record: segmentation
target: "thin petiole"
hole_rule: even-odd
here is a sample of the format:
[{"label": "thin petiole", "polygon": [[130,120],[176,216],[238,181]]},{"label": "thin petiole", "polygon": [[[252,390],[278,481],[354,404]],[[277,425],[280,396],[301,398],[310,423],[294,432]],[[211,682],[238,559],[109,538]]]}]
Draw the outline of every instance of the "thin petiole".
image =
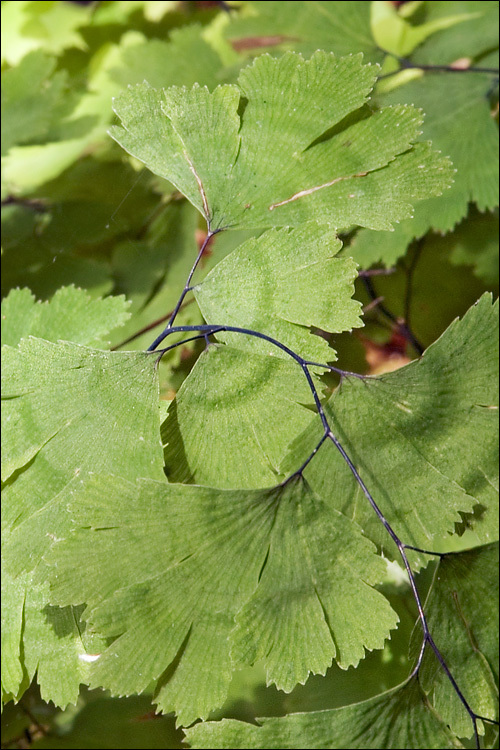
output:
[{"label": "thin petiole", "polygon": [[205,238],[201,246],[196,259],[191,269],[186,281],[183,289],[175,307],[168,321],[167,328],[172,327],[177,315],[186,295],[192,288],[190,284],[197,267],[212,237],[221,230],[212,231],[208,230]]},{"label": "thin petiole", "polygon": [[412,550],[417,552],[431,556],[436,556],[441,558],[446,556],[447,553],[444,553],[433,551],[428,550],[417,547],[411,545],[403,544],[404,549]]}]

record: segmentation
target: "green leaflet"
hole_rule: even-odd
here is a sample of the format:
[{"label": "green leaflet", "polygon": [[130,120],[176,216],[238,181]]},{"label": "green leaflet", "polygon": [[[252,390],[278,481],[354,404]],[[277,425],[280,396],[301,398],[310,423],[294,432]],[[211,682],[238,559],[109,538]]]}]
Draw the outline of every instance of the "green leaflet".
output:
[{"label": "green leaflet", "polygon": [[411,148],[421,125],[421,114],[411,107],[395,107],[372,114],[363,108],[377,73],[369,66],[362,66],[360,55],[337,59],[332,55],[318,50],[308,61],[291,52],[276,60],[264,54],[240,74],[237,86],[220,86],[211,93],[205,88],[155,90],[145,84],[131,88],[115,101],[115,110],[123,124],[109,131],[119,144],[154,172],[172,182],[192,202],[205,217],[212,231],[227,227],[260,227],[294,225],[312,219],[344,228],[356,223],[378,229],[390,229],[393,223],[411,215],[411,200],[440,194],[451,180],[450,163],[427,148]]},{"label": "green leaflet", "polygon": [[[311,223],[292,230],[270,230],[256,239],[251,239],[241,245],[215,267],[194,291],[203,316],[208,323],[218,323],[249,328],[266,334],[278,340],[305,358],[313,361],[324,362],[334,359],[334,353],[326,341],[318,336],[312,336],[307,326],[333,332],[339,332],[360,326],[360,303],[350,299],[357,268],[351,259],[335,259],[341,245],[329,229]],[[291,359],[286,353],[255,337],[220,333],[217,338],[241,348]]]},{"label": "green leaflet", "polygon": [[[330,664],[332,635],[336,648],[335,658],[343,669],[356,664],[364,657],[364,649],[371,650],[381,648],[387,631],[397,626],[398,619],[380,593],[370,587],[385,576],[385,562],[371,554],[374,550],[361,535],[356,527],[338,512],[331,512],[326,504],[314,495],[302,479],[294,479],[288,492],[283,491],[273,528],[266,565],[261,575],[256,593],[237,615],[232,655],[239,661],[250,663],[262,659],[266,667],[268,684],[275,682],[280,689],[289,692],[297,682],[304,683],[310,672],[323,674]],[[376,628],[370,613],[377,611]]]},{"label": "green leaflet", "polygon": [[[154,359],[142,353],[133,354],[104,352],[66,343],[53,344],[38,338],[22,339],[18,349],[3,348],[2,428],[5,440],[2,462],[3,479],[11,481],[4,493],[4,520],[12,529],[6,551],[17,570],[37,563],[40,555],[50,544],[48,533],[59,517],[63,522],[65,514],[60,493],[84,471],[121,469],[125,476],[149,475],[158,477],[163,474],[158,433],[157,387],[154,371]],[[27,534],[32,541],[28,548],[20,542]]]},{"label": "green leaflet", "polygon": [[[468,512],[480,504],[490,541],[497,539],[498,529],[495,511],[498,502],[496,457],[498,444],[497,424],[498,402],[495,384],[498,365],[497,345],[498,303],[492,304],[491,295],[485,294],[467,313],[461,321],[456,320],[420,359],[395,372],[364,380],[347,377],[325,407],[333,430],[354,462],[369,489],[396,532],[406,543],[436,550],[440,539],[453,532],[455,523],[461,521],[459,511]],[[346,515],[356,520],[371,539],[385,546],[389,541],[386,533],[354,481],[346,465],[332,444],[326,444],[306,470],[306,477],[318,494]],[[303,437],[297,439],[291,454],[280,466],[284,473],[301,464],[321,436],[321,425],[317,418]]]},{"label": "green leaflet", "polygon": [[327,750],[350,748],[362,750],[377,750],[384,748],[395,750],[402,748],[426,748],[438,750],[461,747],[445,725],[426,705],[425,698],[416,681],[410,681],[404,685],[363,702],[337,709],[315,712],[291,714],[280,718],[262,718],[257,726],[229,719],[218,722],[206,722],[185,731],[192,748],[288,748],[297,748]]},{"label": "green leaflet", "polygon": [[112,329],[123,324],[130,315],[127,311],[128,304],[123,297],[109,297],[105,299],[92,300],[84,290],[64,286],[56,292],[50,302],[36,302],[34,297],[28,289],[14,289],[2,302],[2,343],[11,346],[17,345],[21,339],[31,335],[50,341],[55,341],[61,339],[88,345],[95,344]]},{"label": "green leaflet", "polygon": [[[162,465],[159,432],[158,396],[154,373],[154,360],[142,354],[115,354],[68,343],[55,343],[31,337],[22,339],[18,348],[4,347],[2,353],[2,430],[5,441],[2,453],[2,476],[4,480],[2,517],[5,532],[3,542],[5,599],[10,605],[3,610],[3,640],[6,669],[3,678],[3,689],[9,695],[20,697],[37,671],[42,697],[63,706],[76,701],[80,683],[88,681],[90,662],[84,660],[86,655],[102,648],[99,640],[85,634],[78,612],[47,609],[47,592],[44,582],[34,582],[31,572],[51,544],[71,524],[66,509],[68,487],[79,482],[80,473],[102,467],[114,468],[134,478],[138,474],[162,477]],[[70,334],[83,340],[96,340],[126,316],[123,298],[92,301],[80,290],[69,288],[59,291],[50,303],[35,303],[28,290],[14,290],[4,302],[2,309],[6,339],[13,344],[32,330],[53,339]]]},{"label": "green leaflet", "polygon": [[[167,474],[172,481],[193,483],[226,488],[243,488],[269,487],[286,478],[279,470],[279,462],[289,443],[291,434],[300,434],[310,422],[311,412],[306,406],[312,404],[312,396],[300,367],[293,361],[284,361],[281,357],[267,356],[220,345],[211,345],[199,358],[169,408],[169,414],[162,426],[162,440],[165,446],[165,461]],[[292,470],[299,469],[300,461]]]},{"label": "green leaflet", "polygon": [[[491,76],[472,72],[466,76],[434,75],[414,80],[388,93],[376,96],[380,106],[393,105],[409,102],[422,108],[425,113],[425,138],[432,140],[433,146],[450,157],[456,170],[453,186],[438,200],[431,199],[428,206],[417,207],[417,215],[420,210],[432,215],[432,227],[440,231],[449,231],[466,215],[470,201],[474,201],[481,211],[494,209],[499,203],[498,188],[499,175],[498,166],[498,128],[491,114],[491,108],[487,95],[492,85]],[[460,112],[460,117],[450,115],[448,108],[443,106],[443,100],[452,100],[455,112]],[[462,125],[465,121],[467,125],[465,131]]]},{"label": "green leaflet", "polygon": [[[97,662],[91,683],[121,694],[143,691],[151,681],[157,682],[155,701],[163,711],[176,710],[180,724],[188,724],[222,704],[233,670],[264,656],[269,680],[288,690],[311,671],[324,672],[335,657],[344,667],[361,659],[365,648],[380,648],[398,619],[383,596],[370,587],[385,576],[385,565],[354,525],[315,496],[302,478],[268,490],[223,490],[142,480],[136,484],[115,477],[94,475],[74,490],[70,508],[77,530],[54,545],[47,558],[53,590],[52,601],[60,605],[87,600],[86,619],[99,634],[117,637]],[[126,557],[116,556],[116,549],[127,549]],[[74,571],[74,557],[80,560],[78,575]]]},{"label": "green leaflet", "polygon": [[35,582],[31,573],[24,573],[14,578],[5,569],[2,573],[2,593],[4,606],[2,613],[2,646],[3,652],[2,683],[3,699],[19,700],[35,676],[43,699],[47,702],[51,701],[57,706],[64,708],[70,703],[76,704],[82,683],[88,684],[94,655],[101,652],[105,645],[104,639],[94,633],[90,633],[80,618],[82,608],[69,607],[63,608],[48,605],[48,587],[46,582]]},{"label": "green leaflet", "polygon": [[[479,716],[494,718],[498,711],[498,543],[448,555],[440,560],[425,605],[429,624],[434,638],[466,699]],[[424,658],[420,678],[422,686],[429,697],[436,711],[458,737],[472,737],[472,730],[470,719],[458,697],[450,688],[448,680],[433,654],[429,651]],[[419,636],[415,631],[410,648],[415,657],[420,647]]]}]

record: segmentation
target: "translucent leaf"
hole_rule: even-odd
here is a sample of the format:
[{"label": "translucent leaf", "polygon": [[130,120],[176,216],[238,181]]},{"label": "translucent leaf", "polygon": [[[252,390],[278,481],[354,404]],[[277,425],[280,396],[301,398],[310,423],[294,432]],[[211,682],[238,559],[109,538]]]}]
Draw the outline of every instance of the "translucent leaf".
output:
[{"label": "translucent leaf", "polygon": [[[119,695],[143,691],[152,680],[157,681],[156,701],[163,711],[176,710],[180,724],[188,724],[223,703],[232,671],[243,663],[252,663],[264,649],[269,679],[289,689],[297,682],[305,680],[309,671],[324,671],[334,657],[345,666],[362,658],[365,648],[379,648],[398,619],[383,596],[370,587],[385,575],[385,565],[354,524],[326,507],[301,478],[268,490],[217,490],[203,487],[160,483],[147,480],[134,484],[118,478],[96,476],[76,490],[70,508],[78,531],[55,545],[48,558],[51,567],[47,572],[53,583],[53,601],[61,605],[82,600],[89,602],[85,617],[100,634],[117,637],[96,664],[93,681]],[[127,548],[126,558],[118,558],[114,550]],[[233,634],[236,613],[244,606]],[[80,560],[77,577],[74,568],[74,560]],[[231,659],[230,638],[236,642]]]},{"label": "translucent leaf", "polygon": [[[477,715],[495,719],[498,709],[498,543],[455,554],[450,554],[440,560],[425,605],[431,632],[463,694]],[[450,689],[449,681],[437,661],[433,653],[429,651],[424,657],[420,678],[423,689],[428,693],[435,710],[459,737],[472,737],[472,728],[470,718],[455,692]],[[421,646],[416,632],[410,647],[415,656]]]},{"label": "translucent leaf", "polygon": [[26,582],[20,577],[16,578],[12,577],[2,564],[1,589],[3,606],[2,611],[1,643],[2,653],[2,670],[1,679],[3,700],[7,700],[12,696],[17,696],[25,674],[21,660],[20,647],[22,635],[24,602]]},{"label": "translucent leaf", "polygon": [[50,302],[36,302],[35,298],[28,289],[14,289],[2,302],[2,343],[11,346],[16,346],[22,338],[32,335],[50,341],[61,339],[83,344],[95,344],[113,328],[121,325],[131,315],[126,311],[128,306],[123,297],[109,297],[105,299],[92,300],[85,291],[71,287],[65,287],[58,290]]},{"label": "translucent leaf", "polygon": [[339,55],[362,52],[366,60],[373,62],[380,62],[384,54],[377,46],[372,36],[370,26],[370,2],[359,1],[348,4],[328,1],[296,1],[293,6],[279,1],[242,2],[244,12],[232,15],[226,33],[235,48],[241,52],[259,53],[270,48],[289,49],[309,55],[319,49],[332,51]]},{"label": "translucent leaf", "polygon": [[[470,19],[471,15],[467,13],[452,13],[448,15],[440,16],[426,22],[413,26],[405,20],[394,4],[379,1],[372,3],[371,14],[371,26],[374,38],[380,48],[395,55],[407,56],[419,45],[433,34],[443,29],[447,29]],[[453,7],[448,6],[448,10],[453,11]]]},{"label": "translucent leaf", "polygon": [[2,595],[3,599],[2,616],[2,689],[4,700],[20,700],[36,674],[42,698],[62,708],[77,701],[81,683],[87,683],[93,661],[93,654],[101,652],[105,645],[101,637],[89,633],[84,622],[80,618],[81,608],[68,607],[63,609],[48,606],[48,592],[46,582],[35,582],[31,573],[26,573],[13,577],[2,564]]},{"label": "translucent leaf", "polygon": [[191,482],[227,488],[242,487],[249,488],[270,486],[285,478],[278,468],[280,459],[286,449],[292,433],[299,434],[310,421],[311,412],[304,406],[312,403],[312,396],[301,370],[294,362],[219,345],[211,345],[200,357],[169,408],[169,415],[162,427],[162,439],[165,445],[165,459],[167,474],[172,481]]},{"label": "translucent leaf", "polygon": [[[82,471],[114,466],[133,479],[137,474],[162,477],[161,449],[158,438],[159,422],[153,360],[142,355],[113,354],[84,348],[75,344],[55,344],[39,339],[22,339],[19,348],[4,347],[2,357],[3,397],[2,427],[6,442],[2,454],[4,479],[2,517],[5,530],[2,547],[6,570],[3,577],[4,595],[10,606],[3,610],[3,639],[5,666],[3,690],[18,700],[36,673],[42,696],[61,706],[76,702],[81,682],[87,682],[93,654],[103,648],[99,640],[85,633],[78,612],[48,607],[45,583],[35,583],[31,572],[55,538],[59,538],[71,522],[66,509],[65,493]],[[70,288],[59,292],[51,303],[36,304],[27,290],[16,290],[4,301],[5,333],[12,343],[31,329],[55,338],[62,332],[93,339],[125,315],[123,299],[90,301],[83,292]],[[81,331],[77,331],[80,314]]]},{"label": "translucent leaf", "polygon": [[114,127],[110,133],[127,151],[145,163],[154,172],[172,182],[204,215],[212,231],[227,227],[260,227],[294,225],[312,219],[333,224],[337,228],[357,223],[379,229],[391,229],[392,223],[412,215],[411,201],[441,193],[451,180],[450,163],[426,147],[411,148],[421,125],[421,114],[411,107],[393,107],[372,115],[363,108],[376,75],[371,66],[362,66],[360,56],[340,58],[318,50],[308,62],[291,52],[276,61],[265,54],[241,72],[237,86],[220,86],[213,93],[196,86],[191,90],[172,88],[159,92],[145,84],[130,89],[114,102],[123,127]]},{"label": "translucent leaf", "polygon": [[[320,362],[332,360],[335,354],[325,340],[318,336],[311,336],[310,326],[333,332],[339,332],[361,326],[359,303],[351,299],[357,266],[349,259],[334,259],[341,246],[331,230],[312,224],[306,224],[294,230],[270,230],[258,238],[247,241],[214,268],[194,291],[203,316],[208,323],[223,322],[228,325],[251,328],[273,337],[307,359]],[[253,337],[247,337],[237,334],[218,334],[218,338],[239,347],[267,354],[270,348],[269,343]],[[274,354],[289,359],[289,355],[276,348]]]},{"label": "translucent leaf", "polygon": [[[498,401],[496,392],[498,304],[492,305],[490,295],[484,295],[461,321],[456,320],[420,359],[395,372],[369,379],[346,378],[325,407],[333,429],[356,466],[375,499],[403,542],[428,549],[438,549],[439,540],[454,531],[455,523],[461,520],[458,511],[468,512],[479,505],[483,514],[488,514],[490,539],[497,539],[498,529],[495,511],[498,502],[496,457],[498,445]],[[367,535],[379,544],[387,545],[388,537],[334,446],[327,444],[307,467],[305,474],[313,489],[328,502],[359,523]],[[297,439],[293,453],[280,465],[283,472],[300,464],[314,447],[321,435],[322,427],[317,418],[311,425],[306,436]]]},{"label": "translucent leaf", "polygon": [[2,7],[2,60],[6,60],[10,65],[16,65],[26,55],[33,50],[38,50],[42,49],[46,52],[57,54],[70,47],[85,48],[85,42],[76,29],[84,24],[89,18],[89,9],[73,3],[60,3],[52,0],[41,3],[34,3],[29,0],[16,0],[16,2],[3,2]]},{"label": "translucent leaf", "polygon": [[185,731],[192,748],[310,748],[330,750],[334,749],[353,748],[362,750],[386,748],[392,750],[403,748],[432,748],[436,750],[461,747],[445,725],[429,708],[417,682],[413,681],[364,702],[336,709],[317,712],[291,714],[284,717],[259,719],[259,726],[228,719],[218,722],[201,723]]},{"label": "translucent leaf", "polygon": [[[498,20],[499,8],[496,0],[468,0],[456,6],[456,10],[464,11],[470,16],[465,25],[454,25],[437,33],[428,39],[414,52],[413,59],[418,63],[443,64],[449,64],[459,59],[468,58],[475,61],[487,52],[498,47]],[[431,3],[426,3],[422,9],[427,23],[433,24],[442,22],[450,13],[450,4],[445,0],[437,0]]]},{"label": "translucent leaf", "polygon": [[[372,557],[369,565],[367,560],[370,547],[353,524],[338,512],[331,512],[326,504],[314,495],[302,480],[296,479],[288,493],[283,492],[274,524],[266,565],[261,575],[257,590],[236,617],[237,625],[232,653],[237,660],[249,663],[262,659],[267,668],[267,683],[275,682],[278,688],[289,692],[297,682],[305,683],[309,672],[324,674],[331,661],[331,630],[336,648],[336,661],[344,669],[356,664],[364,657],[364,648],[370,650],[383,647],[384,638],[389,630],[396,627],[398,619],[382,596],[369,586],[383,578],[385,565],[379,558]],[[372,616],[377,612],[375,629]]]}]

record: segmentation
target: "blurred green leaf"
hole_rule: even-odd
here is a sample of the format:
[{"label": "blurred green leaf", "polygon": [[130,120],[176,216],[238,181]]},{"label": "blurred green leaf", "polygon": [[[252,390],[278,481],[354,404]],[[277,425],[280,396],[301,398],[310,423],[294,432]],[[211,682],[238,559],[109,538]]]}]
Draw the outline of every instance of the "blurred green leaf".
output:
[{"label": "blurred green leaf", "polygon": [[343,55],[362,52],[366,60],[372,62],[380,62],[384,53],[379,49],[372,36],[370,25],[370,9],[371,3],[357,0],[348,4],[344,3],[324,1],[297,1],[292,5],[277,1],[259,0],[259,2],[243,2],[239,13],[233,15],[226,31],[227,35],[238,51],[258,54],[264,51],[292,49],[308,56],[321,49]]}]

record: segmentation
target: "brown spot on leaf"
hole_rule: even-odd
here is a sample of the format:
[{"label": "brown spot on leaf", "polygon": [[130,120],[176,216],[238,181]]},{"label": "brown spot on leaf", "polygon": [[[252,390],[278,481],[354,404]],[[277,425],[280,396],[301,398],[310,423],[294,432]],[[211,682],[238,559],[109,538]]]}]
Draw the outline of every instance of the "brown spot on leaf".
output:
[{"label": "brown spot on leaf", "polygon": [[301,40],[297,38],[284,35],[272,35],[268,36],[258,36],[250,37],[234,40],[231,43],[234,50],[238,52],[252,49],[276,46],[285,42],[297,42]]}]

